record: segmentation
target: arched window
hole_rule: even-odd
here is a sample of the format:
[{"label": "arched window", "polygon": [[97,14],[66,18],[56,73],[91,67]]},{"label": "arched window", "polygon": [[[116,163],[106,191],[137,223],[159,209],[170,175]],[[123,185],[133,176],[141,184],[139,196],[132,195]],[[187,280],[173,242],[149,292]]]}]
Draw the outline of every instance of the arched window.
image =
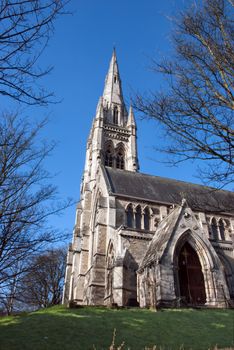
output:
[{"label": "arched window", "polygon": [[135,221],[136,229],[141,229],[141,207],[139,206],[137,206],[135,213]]},{"label": "arched window", "polygon": [[211,232],[212,230],[213,239],[218,240],[218,229],[217,222],[215,218],[212,218],[211,225]]},{"label": "arched window", "polygon": [[118,109],[116,105],[113,110],[113,123],[118,125]]},{"label": "arched window", "polygon": [[106,146],[105,153],[105,166],[112,167],[113,165],[113,145],[109,144]]},{"label": "arched window", "polygon": [[221,218],[219,221],[219,228],[220,236],[221,240],[225,240],[225,227],[224,222]]},{"label": "arched window", "polygon": [[147,206],[144,211],[144,229],[146,230],[150,230],[150,214],[149,209]]},{"label": "arched window", "polygon": [[122,147],[121,147],[117,149],[116,158],[116,168],[123,169],[124,169],[124,151]]},{"label": "arched window", "polygon": [[134,220],[133,213],[133,209],[131,203],[127,208],[126,213],[127,228],[128,227],[133,228]]}]

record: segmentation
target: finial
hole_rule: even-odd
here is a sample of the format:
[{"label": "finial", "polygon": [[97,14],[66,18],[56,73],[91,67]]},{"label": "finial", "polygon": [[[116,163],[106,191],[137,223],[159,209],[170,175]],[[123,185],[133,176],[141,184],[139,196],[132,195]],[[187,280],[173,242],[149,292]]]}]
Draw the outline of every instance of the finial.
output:
[{"label": "finial", "polygon": [[133,114],[133,112],[132,103],[130,102],[129,113],[130,114],[128,115]]},{"label": "finial", "polygon": [[114,43],[113,47],[113,51],[112,56],[114,56],[116,59],[116,48]]},{"label": "finial", "polygon": [[186,198],[183,197],[182,200],[181,206],[183,207],[188,206]]}]

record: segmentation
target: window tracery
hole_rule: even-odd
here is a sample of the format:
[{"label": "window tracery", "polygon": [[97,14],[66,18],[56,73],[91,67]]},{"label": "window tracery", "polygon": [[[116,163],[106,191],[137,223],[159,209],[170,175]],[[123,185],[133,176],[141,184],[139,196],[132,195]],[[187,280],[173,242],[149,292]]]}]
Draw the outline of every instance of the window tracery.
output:
[{"label": "window tracery", "polygon": [[143,210],[141,206],[139,203],[136,207],[130,203],[127,207],[126,210],[126,223],[127,227],[131,228],[135,228],[137,230],[143,230],[150,231],[150,224],[151,220],[150,209],[149,207],[145,207]]},{"label": "window tracery", "polygon": [[118,147],[117,146],[116,155],[116,168],[121,169],[123,170],[125,166],[124,161],[124,150],[122,146]]},{"label": "window tracery", "polygon": [[110,143],[106,145],[105,150],[105,166],[112,167],[113,167],[113,145]]}]

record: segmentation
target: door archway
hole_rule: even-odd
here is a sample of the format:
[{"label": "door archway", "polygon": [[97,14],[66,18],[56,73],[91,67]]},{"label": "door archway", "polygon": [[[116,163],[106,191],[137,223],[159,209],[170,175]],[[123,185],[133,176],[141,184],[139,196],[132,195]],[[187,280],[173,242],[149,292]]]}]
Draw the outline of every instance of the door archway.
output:
[{"label": "door archway", "polygon": [[206,300],[205,286],[203,273],[199,258],[196,252],[192,246],[186,241],[181,248],[178,257],[178,274],[179,292],[181,300],[184,304],[191,305],[200,305],[205,304]]}]

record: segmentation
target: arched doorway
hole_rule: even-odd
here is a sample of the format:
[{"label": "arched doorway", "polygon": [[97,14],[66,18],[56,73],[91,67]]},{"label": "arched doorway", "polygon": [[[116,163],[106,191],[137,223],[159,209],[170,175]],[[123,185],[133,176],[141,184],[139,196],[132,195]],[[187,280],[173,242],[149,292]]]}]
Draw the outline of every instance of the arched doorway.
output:
[{"label": "arched doorway", "polygon": [[200,305],[206,303],[206,297],[204,279],[201,266],[198,255],[187,241],[182,247],[179,254],[178,259],[178,274],[179,290],[181,302],[187,305]]}]

